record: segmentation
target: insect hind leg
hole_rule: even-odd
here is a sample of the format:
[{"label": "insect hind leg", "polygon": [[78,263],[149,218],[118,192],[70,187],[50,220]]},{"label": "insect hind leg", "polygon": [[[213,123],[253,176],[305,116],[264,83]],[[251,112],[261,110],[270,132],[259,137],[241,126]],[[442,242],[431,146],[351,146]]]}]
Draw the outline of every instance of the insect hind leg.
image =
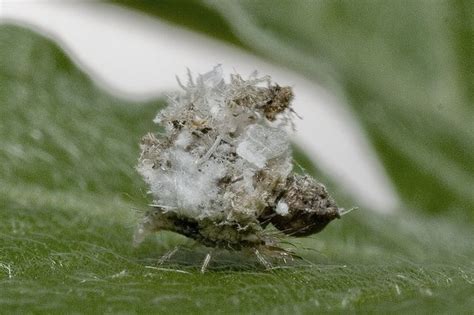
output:
[{"label": "insect hind leg", "polygon": [[265,258],[260,252],[257,248],[256,250],[255,248],[254,253],[256,257],[259,262],[260,263],[268,270],[272,269],[273,267],[271,263],[267,260]]},{"label": "insect hind leg", "polygon": [[260,263],[266,267],[266,269],[272,269],[273,267],[269,261],[265,258],[277,259],[284,262],[286,265],[289,261],[293,261],[302,259],[301,257],[290,251],[274,246],[270,246],[261,246],[255,249],[254,248],[254,253]]},{"label": "insect hind leg", "polygon": [[208,252],[205,257],[203,263],[201,267],[201,273],[205,273],[207,270],[207,269],[212,257],[211,252]]},{"label": "insect hind leg", "polygon": [[162,265],[166,262],[168,261],[178,252],[179,248],[178,245],[171,250],[165,253],[158,261],[158,265]]}]

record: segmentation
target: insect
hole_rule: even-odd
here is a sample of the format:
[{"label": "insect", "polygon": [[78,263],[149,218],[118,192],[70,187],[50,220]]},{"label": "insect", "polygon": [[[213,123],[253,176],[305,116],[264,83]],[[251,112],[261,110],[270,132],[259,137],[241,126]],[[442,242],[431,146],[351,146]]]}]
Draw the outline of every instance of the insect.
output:
[{"label": "insect", "polygon": [[[167,230],[184,235],[208,247],[232,250],[249,250],[254,252],[260,262],[268,266],[264,256],[291,257],[291,253],[279,247],[281,235],[300,237],[320,232],[328,223],[341,216],[342,211],[328,193],[325,187],[310,176],[297,174],[292,171],[293,161],[287,130],[292,123],[292,89],[273,84],[268,76],[259,78],[255,72],[246,80],[237,74],[231,75],[229,83],[224,80],[221,67],[217,66],[211,71],[197,77],[196,82],[190,74],[186,85],[179,83],[184,91],[171,97],[168,106],[159,112],[155,121],[164,127],[164,133],[159,136],[150,133],[144,136],[140,144],[141,152],[137,169],[149,186],[153,202],[136,231],[134,243],[139,244],[149,233]],[[267,231],[270,224],[278,230],[280,235]],[[208,254],[202,267],[203,272],[212,257]]]}]

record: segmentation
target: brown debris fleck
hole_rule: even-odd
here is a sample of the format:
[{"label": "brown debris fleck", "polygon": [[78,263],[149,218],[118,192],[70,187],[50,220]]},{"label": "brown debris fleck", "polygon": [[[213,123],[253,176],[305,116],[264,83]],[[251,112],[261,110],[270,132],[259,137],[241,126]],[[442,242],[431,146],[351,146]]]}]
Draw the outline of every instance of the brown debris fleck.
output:
[{"label": "brown debris fleck", "polygon": [[293,98],[293,93],[291,87],[280,87],[279,85],[275,85],[270,88],[271,97],[263,107],[265,116],[268,120],[273,121],[276,119],[276,115],[286,110],[289,106]]}]

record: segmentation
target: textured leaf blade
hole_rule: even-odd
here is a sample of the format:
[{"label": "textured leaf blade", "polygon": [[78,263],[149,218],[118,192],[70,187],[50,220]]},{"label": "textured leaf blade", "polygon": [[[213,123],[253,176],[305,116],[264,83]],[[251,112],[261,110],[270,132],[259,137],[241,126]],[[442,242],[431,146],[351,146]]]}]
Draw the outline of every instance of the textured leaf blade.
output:
[{"label": "textured leaf blade", "polygon": [[[473,281],[473,237],[469,225],[454,219],[430,219],[407,214],[403,217],[385,217],[369,214],[365,211],[354,212],[332,225],[317,237],[290,241],[306,261],[276,265],[275,270],[265,271],[256,260],[236,253],[217,253],[208,273],[201,275],[199,269],[208,248],[188,248],[192,244],[175,235],[165,234],[149,239],[137,250],[131,246],[135,217],[133,208],[145,208],[144,186],[133,168],[138,152],[138,138],[153,127],[151,121],[160,102],[134,103],[118,99],[96,88],[55,44],[31,32],[14,26],[0,26],[1,49],[0,126],[1,149],[0,160],[0,303],[4,312],[38,313],[45,312],[153,312],[186,313],[207,312],[226,313],[344,311],[444,311],[465,312],[472,309]],[[185,247],[169,262],[161,267],[157,262],[162,255],[177,245]]]}]

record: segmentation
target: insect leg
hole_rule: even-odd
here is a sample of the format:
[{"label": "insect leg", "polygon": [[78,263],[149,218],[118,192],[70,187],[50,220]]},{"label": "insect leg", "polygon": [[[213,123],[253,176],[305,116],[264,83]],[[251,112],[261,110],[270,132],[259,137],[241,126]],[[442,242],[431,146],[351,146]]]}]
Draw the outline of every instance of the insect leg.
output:
[{"label": "insect leg", "polygon": [[205,257],[205,258],[201,267],[201,273],[205,273],[209,264],[211,260],[211,252],[208,252]]},{"label": "insect leg", "polygon": [[170,259],[179,249],[179,248],[177,245],[175,248],[169,251],[162,256],[158,261],[158,265],[161,265]]},{"label": "insect leg", "polygon": [[272,269],[273,266],[272,266],[270,262],[266,260],[262,254],[261,254],[257,248],[254,252],[257,259],[267,270]]}]

